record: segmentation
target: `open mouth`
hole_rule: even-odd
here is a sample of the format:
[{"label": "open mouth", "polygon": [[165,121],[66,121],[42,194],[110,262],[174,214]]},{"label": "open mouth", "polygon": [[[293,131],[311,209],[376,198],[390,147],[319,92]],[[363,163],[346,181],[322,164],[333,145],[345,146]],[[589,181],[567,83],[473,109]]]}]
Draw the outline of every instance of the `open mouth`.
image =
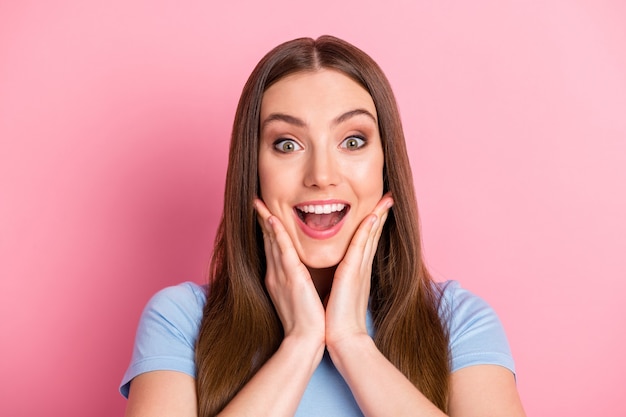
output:
[{"label": "open mouth", "polygon": [[349,211],[350,207],[349,205],[340,203],[335,203],[333,204],[311,205],[306,205],[296,206],[295,209],[296,213],[302,222],[310,228],[314,230],[321,231],[326,230],[331,228],[341,221]]}]

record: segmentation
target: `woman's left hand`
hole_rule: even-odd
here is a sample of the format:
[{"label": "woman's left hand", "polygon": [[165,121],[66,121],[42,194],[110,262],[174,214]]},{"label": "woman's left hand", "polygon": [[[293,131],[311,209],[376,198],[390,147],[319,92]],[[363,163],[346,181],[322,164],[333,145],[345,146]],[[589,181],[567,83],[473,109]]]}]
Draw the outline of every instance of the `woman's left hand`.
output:
[{"label": "woman's left hand", "polygon": [[335,273],[331,290],[326,305],[326,344],[331,350],[334,344],[339,343],[355,335],[367,335],[366,322],[366,315],[370,293],[372,265],[382,231],[389,211],[393,204],[393,199],[388,192],[381,199],[372,212],[361,223],[354,235],[343,259],[339,264]]}]

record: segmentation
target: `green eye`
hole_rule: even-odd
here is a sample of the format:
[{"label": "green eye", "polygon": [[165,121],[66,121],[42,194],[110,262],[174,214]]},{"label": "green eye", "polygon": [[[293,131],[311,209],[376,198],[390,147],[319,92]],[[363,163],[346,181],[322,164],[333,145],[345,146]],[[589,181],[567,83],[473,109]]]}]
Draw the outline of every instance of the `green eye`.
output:
[{"label": "green eye", "polygon": [[350,150],[356,150],[364,146],[366,143],[365,139],[357,136],[352,136],[347,138],[342,142],[341,147]]},{"label": "green eye", "polygon": [[283,139],[276,141],[274,144],[275,149],[283,153],[290,153],[295,151],[301,149],[300,145],[296,142],[294,140],[288,139]]}]

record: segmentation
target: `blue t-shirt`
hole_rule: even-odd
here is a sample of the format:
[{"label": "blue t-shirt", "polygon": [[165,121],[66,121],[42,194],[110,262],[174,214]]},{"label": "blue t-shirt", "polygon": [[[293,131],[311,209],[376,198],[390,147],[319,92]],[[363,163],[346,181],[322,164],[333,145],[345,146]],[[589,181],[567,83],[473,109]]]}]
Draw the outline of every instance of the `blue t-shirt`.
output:
[{"label": "blue t-shirt", "polygon": [[[141,315],[131,361],[121,383],[120,392],[127,398],[131,380],[141,373],[158,370],[179,371],[195,377],[195,346],[206,298],[205,287],[191,282],[187,282],[160,290],[149,302]],[[485,301],[461,287],[455,280],[439,284],[443,289],[442,311],[447,311],[450,329],[451,372],[469,366],[483,364],[499,365],[508,368],[514,373],[514,364],[507,339],[501,323],[494,311]],[[313,415],[336,416],[362,416],[350,389],[334,366],[326,352],[324,357],[310,380],[296,413],[297,417]],[[373,328],[371,316],[368,311],[367,320],[368,331],[372,336]]]}]

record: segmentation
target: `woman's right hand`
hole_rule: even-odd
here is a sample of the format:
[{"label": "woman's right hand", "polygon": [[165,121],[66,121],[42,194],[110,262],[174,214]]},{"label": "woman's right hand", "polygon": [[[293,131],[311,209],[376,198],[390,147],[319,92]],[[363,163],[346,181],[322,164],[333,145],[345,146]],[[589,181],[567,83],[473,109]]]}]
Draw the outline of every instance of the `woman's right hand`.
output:
[{"label": "woman's right hand", "polygon": [[267,266],[265,281],[266,286],[283,326],[285,338],[292,336],[306,339],[323,347],[325,343],[325,311],[310,275],[306,267],[301,261],[294,247],[290,237],[277,217],[273,215],[262,201],[257,198],[254,202],[258,220],[262,228]]}]

